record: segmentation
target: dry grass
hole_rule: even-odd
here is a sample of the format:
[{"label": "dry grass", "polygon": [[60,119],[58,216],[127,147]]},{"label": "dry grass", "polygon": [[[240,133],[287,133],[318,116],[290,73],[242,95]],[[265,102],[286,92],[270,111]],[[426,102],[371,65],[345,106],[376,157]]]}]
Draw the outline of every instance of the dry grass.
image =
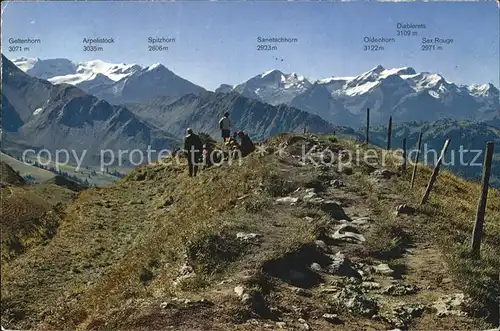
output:
[{"label": "dry grass", "polygon": [[[500,294],[500,285],[498,281],[500,274],[500,194],[498,190],[491,189],[489,192],[480,259],[473,258],[470,253],[471,238],[480,191],[480,185],[463,180],[448,172],[442,171],[432,193],[429,203],[421,208],[421,212],[427,214],[430,221],[420,225],[442,246],[451,269],[453,279],[476,300],[478,305],[487,310],[484,314],[490,313],[492,322],[498,320],[498,305]],[[429,168],[422,167],[415,184],[415,190],[409,193],[413,201],[421,199],[427,185],[426,179],[430,177],[431,172]]]},{"label": "dry grass", "polygon": [[[287,193],[291,179],[273,174],[278,162],[273,156],[261,156],[254,154],[244,160],[244,164],[209,169],[195,178],[188,178],[184,165],[170,165],[160,164],[140,167],[115,185],[103,189],[93,188],[80,193],[77,200],[67,210],[58,235],[46,246],[31,253],[29,259],[39,261],[34,268],[28,270],[28,257],[4,268],[5,300],[12,306],[17,305],[26,316],[42,307],[57,307],[59,293],[66,292],[65,304],[56,309],[45,309],[44,327],[86,328],[87,323],[113,315],[113,321],[120,322],[113,314],[127,299],[166,297],[184,292],[197,293],[217,279],[230,267],[233,274],[252,266],[257,266],[293,247],[313,240],[316,229],[303,224],[303,220],[277,208],[269,209],[278,193]],[[265,235],[265,249],[258,251],[235,240],[237,231],[257,232]],[[171,283],[178,275],[178,270],[187,258],[194,265],[197,276],[174,288]],[[310,174],[305,173],[303,181],[311,180]],[[8,295],[18,292],[23,296]],[[31,322],[25,321],[28,327]]]},{"label": "dry grass", "polygon": [[[413,164],[409,163],[408,169],[402,173],[400,168],[401,156],[391,151],[386,157],[387,163],[386,168],[399,173],[401,177],[391,183],[391,190],[399,195],[399,201],[417,208],[417,214],[403,224],[394,214],[394,204],[387,204],[382,195],[373,185],[365,180],[360,180],[357,190],[365,192],[374,209],[379,208],[381,229],[371,240],[372,252],[391,252],[404,242],[413,236],[432,241],[440,247],[449,267],[451,273],[450,277],[474,299],[475,313],[485,317],[493,323],[498,322],[498,309],[500,293],[499,275],[500,269],[500,190],[490,188],[488,199],[480,259],[474,259],[470,253],[471,238],[480,191],[480,184],[464,180],[445,170],[441,170],[428,201],[425,205],[419,206],[432,172],[432,168],[422,165],[418,166],[414,189],[409,188]],[[356,142],[347,140],[342,142],[347,148],[355,148]],[[382,149],[374,148],[378,151],[382,155]],[[363,151],[367,148],[362,146]]]},{"label": "dry grass", "polygon": [[[2,303],[17,310],[1,317],[17,321],[22,328],[36,327],[50,329],[130,329],[142,324],[158,327],[165,319],[152,307],[171,296],[216,299],[224,311],[209,310],[187,311],[169,317],[171,321],[195,316],[202,327],[217,318],[237,319],[248,312],[240,312],[237,304],[214,290],[214,285],[229,277],[253,287],[262,289],[273,284],[267,284],[264,266],[274,261],[288,261],[287,256],[295,257],[310,251],[310,243],[322,233],[322,212],[305,206],[293,207],[275,204],[276,197],[286,195],[300,187],[321,187],[326,178],[314,169],[294,166],[274,155],[260,156],[255,153],[244,160],[242,165],[215,167],[203,172],[197,178],[188,178],[185,164],[176,165],[158,164],[139,167],[119,182],[106,188],[92,188],[79,193],[77,200],[69,206],[58,233],[47,245],[38,247],[3,267]],[[464,254],[471,231],[479,187],[444,172],[440,176],[428,205],[420,209],[415,217],[403,222],[393,215],[395,201],[416,205],[431,170],[421,167],[414,191],[408,190],[408,173],[390,182],[392,186],[382,190],[366,178],[370,168],[354,166],[350,189],[356,192],[370,208],[379,227],[369,237],[369,256],[379,259],[392,259],[395,264],[411,240],[424,237],[440,245],[452,268],[454,279],[480,302],[488,304],[496,293],[490,280],[494,270],[500,270],[500,259],[497,246],[500,238],[500,194],[492,190],[488,208],[482,259],[475,262]],[[174,287],[173,282],[178,276],[179,267],[187,261],[194,267],[196,275]],[[239,231],[263,234],[260,245],[245,244],[235,238]],[[281,134],[270,141],[270,146],[289,145],[302,142],[304,138]],[[354,148],[354,142],[324,137],[323,143],[335,147]],[[398,158],[391,155],[389,167],[397,170]],[[319,222],[311,223],[303,221],[306,215],[313,215]]]},{"label": "dry grass", "polygon": [[[6,164],[11,168],[10,170],[14,169],[19,172],[20,176],[24,176],[29,175],[33,176],[37,181],[42,182],[50,179],[54,177],[54,175],[52,172],[27,164],[1,152],[0,153],[0,162],[3,170]],[[4,182],[8,177],[2,169],[2,173],[1,177]]]},{"label": "dry grass", "polygon": [[25,183],[24,179],[9,166],[6,162],[2,161],[0,161],[0,182],[3,184],[10,184],[16,186],[21,186],[25,184]]},{"label": "dry grass", "polygon": [[56,232],[60,221],[59,216],[49,203],[37,195],[24,188],[10,186],[0,189],[2,201],[1,205],[2,259],[7,260],[12,258],[19,254],[24,252],[29,248],[50,239]]},{"label": "dry grass", "polygon": [[44,184],[39,184],[29,187],[28,190],[33,193],[42,198],[49,203],[59,209],[63,209],[71,204],[77,195],[75,192],[68,189],[59,185],[43,183]]},{"label": "dry grass", "polygon": [[[198,292],[209,284],[213,284],[215,279],[232,264],[232,275],[251,266],[256,266],[300,243],[311,241],[314,236],[311,229],[307,230],[287,214],[279,214],[279,210],[270,211],[261,207],[271,205],[270,199],[264,196],[250,197],[241,201],[237,199],[252,193],[261,183],[274,182],[276,176],[269,175],[272,167],[272,161],[263,159],[255,155],[245,160],[245,165],[238,167],[225,167],[221,169],[213,169],[195,179],[181,181],[174,187],[170,187],[168,178],[161,178],[167,188],[165,194],[176,197],[167,215],[158,217],[153,233],[143,237],[123,259],[120,267],[115,269],[103,278],[95,288],[91,288],[82,304],[90,308],[97,306],[104,310],[119,306],[124,298],[117,296],[110,297],[109,293],[122,293],[126,290],[147,296],[169,296],[184,291]],[[258,252],[235,265],[235,261],[251,249],[235,239],[236,231],[247,231],[261,233],[270,241],[264,251]],[[185,254],[195,268],[196,276],[182,283],[179,289],[170,287]],[[138,269],[144,265],[145,261],[155,261],[160,267],[154,271],[154,278],[148,288],[141,288],[134,278]],[[285,234],[276,233],[271,223],[274,218],[290,225]],[[272,235],[283,236],[282,238],[267,238]],[[268,193],[275,195],[275,186]]]}]

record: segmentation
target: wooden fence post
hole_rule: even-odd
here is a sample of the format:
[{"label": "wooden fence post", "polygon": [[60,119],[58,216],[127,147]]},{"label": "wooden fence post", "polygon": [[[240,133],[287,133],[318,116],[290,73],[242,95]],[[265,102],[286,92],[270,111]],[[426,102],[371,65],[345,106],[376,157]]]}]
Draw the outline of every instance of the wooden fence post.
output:
[{"label": "wooden fence post", "polygon": [[440,167],[446,151],[450,142],[450,139],[447,139],[445,142],[440,155],[439,159],[438,159],[433,171],[424,195],[421,201],[421,204],[425,204],[429,197],[429,196],[439,172]]},{"label": "wooden fence post", "polygon": [[407,154],[406,141],[406,137],[404,137],[402,143],[403,154],[403,158],[402,169],[405,170],[406,170],[407,164]]},{"label": "wooden fence post", "polygon": [[387,135],[387,150],[390,150],[391,146],[392,128],[392,116],[390,116],[389,121]]},{"label": "wooden fence post", "polygon": [[366,144],[370,143],[369,142],[369,134],[370,118],[370,110],[371,109],[367,108],[366,119]]},{"label": "wooden fence post", "polygon": [[471,248],[473,256],[478,257],[480,256],[480,249],[483,230],[484,219],[485,215],[488,192],[492,161],[494,146],[494,142],[488,142],[486,148],[486,153],[484,159],[482,181],[482,188],[477,208],[475,223],[473,230],[472,237],[472,243]]},{"label": "wooden fence post", "polygon": [[417,170],[417,164],[418,164],[421,147],[422,138],[423,132],[422,134],[422,130],[419,135],[418,144],[418,148],[414,163],[414,166],[412,175],[410,188],[413,188]]}]

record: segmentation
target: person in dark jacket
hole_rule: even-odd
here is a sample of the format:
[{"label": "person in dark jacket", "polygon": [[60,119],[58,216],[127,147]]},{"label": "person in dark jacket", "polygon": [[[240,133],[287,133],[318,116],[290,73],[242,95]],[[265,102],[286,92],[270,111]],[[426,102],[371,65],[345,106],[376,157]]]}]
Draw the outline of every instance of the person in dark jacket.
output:
[{"label": "person in dark jacket", "polygon": [[212,159],[214,158],[213,151],[214,149],[212,145],[208,143],[208,144],[203,145],[203,169],[205,169],[210,167],[214,164],[211,162],[216,161]]},{"label": "person in dark jacket", "polygon": [[203,146],[201,140],[198,135],[193,133],[192,129],[188,128],[184,143],[184,149],[187,154],[188,165],[189,175],[191,177],[196,176],[198,169],[200,158],[202,155],[202,150]]},{"label": "person in dark jacket", "polygon": [[233,135],[232,135],[227,139],[225,144],[228,149],[228,158],[234,159],[238,157],[241,153],[241,148],[240,144],[236,141],[237,134],[235,131]]},{"label": "person in dark jacket", "polygon": [[255,150],[255,147],[253,143],[247,134],[242,131],[238,131],[237,134],[240,139],[240,143],[242,155],[244,157],[251,153]]}]

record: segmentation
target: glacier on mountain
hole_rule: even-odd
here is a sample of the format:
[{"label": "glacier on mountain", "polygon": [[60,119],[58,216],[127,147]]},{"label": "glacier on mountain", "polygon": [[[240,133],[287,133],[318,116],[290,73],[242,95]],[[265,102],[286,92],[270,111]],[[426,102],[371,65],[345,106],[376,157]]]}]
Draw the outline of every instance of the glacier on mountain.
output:
[{"label": "glacier on mountain", "polygon": [[[382,65],[378,65],[356,76],[340,77],[333,76],[313,81],[298,73],[287,74],[275,68],[257,75],[240,84],[234,85],[221,84],[215,91],[219,93],[238,93],[246,97],[273,105],[286,104],[318,115],[336,124],[357,126],[363,122],[365,109],[370,107],[373,124],[383,124],[390,115],[395,121],[424,120],[430,121],[444,117],[473,120],[489,119],[500,107],[499,89],[491,84],[481,84],[459,85],[447,80],[440,73],[420,72],[409,66],[385,69]],[[20,69],[33,76],[46,79],[55,84],[66,83],[78,86],[89,93],[112,102],[125,102],[145,100],[152,97],[175,97],[191,93],[198,94],[205,90],[176,75],[161,64],[157,63],[144,68],[136,64],[112,63],[98,60],[76,63],[66,59],[50,59],[46,60],[21,58],[13,61]]]},{"label": "glacier on mountain", "polygon": [[235,86],[231,91],[274,105],[282,103],[311,112],[337,124],[357,126],[362,123],[365,109],[369,107],[372,111],[372,123],[381,125],[391,115],[395,121],[418,120],[434,120],[445,117],[460,119],[481,120],[485,114],[490,114],[500,107],[499,90],[491,84],[458,85],[447,80],[440,73],[420,72],[409,66],[388,69],[378,65],[356,76],[346,77],[333,76],[317,80],[312,83],[303,76],[296,73],[286,74],[276,69],[267,71]]},{"label": "glacier on mountain", "polygon": [[[12,61],[16,66],[28,74],[39,78],[46,79],[52,83],[57,84],[65,83],[75,85],[98,79],[105,83],[115,82],[129,76],[143,68],[137,64],[109,63],[101,60],[97,60],[75,63],[67,59],[51,59],[43,60],[36,58],[21,58]],[[98,74],[105,76],[107,80]]]}]

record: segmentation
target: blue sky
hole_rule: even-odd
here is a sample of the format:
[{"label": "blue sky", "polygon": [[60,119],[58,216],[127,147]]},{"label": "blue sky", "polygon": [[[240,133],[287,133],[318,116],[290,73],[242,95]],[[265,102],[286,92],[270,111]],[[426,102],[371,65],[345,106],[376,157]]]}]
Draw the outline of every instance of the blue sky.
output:
[{"label": "blue sky", "polygon": [[[499,11],[496,2],[413,2],[409,3],[367,2],[281,2],[274,1],[176,2],[14,2],[2,3],[2,52],[9,58],[26,57],[53,58],[62,57],[77,61],[99,59],[111,62],[137,63],[144,66],[160,62],[179,75],[208,89],[214,89],[222,83],[237,84],[265,71],[276,68],[288,73],[296,72],[313,80],[333,76],[355,76],[381,63],[385,68],[411,66],[418,71],[438,72],[449,80],[462,84],[491,82],[499,87]],[[278,51],[257,51],[257,36],[281,36],[298,38],[298,43],[277,45]],[[115,45],[103,45],[104,52],[83,52],[83,37],[115,37]],[[31,46],[29,52],[8,52],[8,40],[10,38],[41,38],[42,44]],[[421,37],[453,38],[454,42],[438,51],[421,51]],[[176,37],[176,44],[170,44],[168,52],[148,52],[148,36],[159,37]],[[427,29],[418,29],[419,36],[402,38],[396,37],[396,27],[397,22],[425,24]],[[395,43],[383,44],[384,51],[363,51],[365,36],[397,38]]]}]

